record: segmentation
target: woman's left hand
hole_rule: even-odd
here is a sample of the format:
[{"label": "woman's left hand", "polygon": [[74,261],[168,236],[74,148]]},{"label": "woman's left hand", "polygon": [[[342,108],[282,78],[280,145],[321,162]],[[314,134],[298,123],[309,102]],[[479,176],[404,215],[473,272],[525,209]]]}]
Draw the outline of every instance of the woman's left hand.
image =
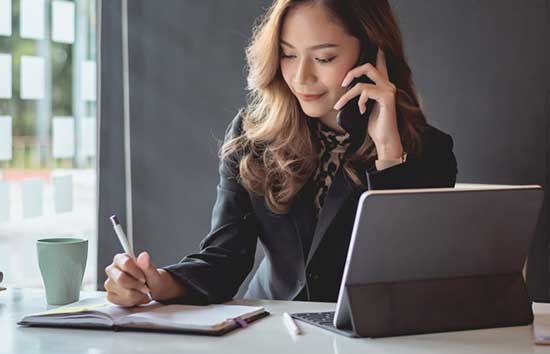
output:
[{"label": "woman's left hand", "polygon": [[361,114],[365,112],[367,99],[371,99],[375,100],[374,106],[369,118],[368,127],[368,133],[375,145],[377,150],[379,160],[394,159],[401,157],[403,150],[397,124],[396,103],[396,95],[397,89],[395,85],[389,81],[389,77],[384,54],[382,50],[378,48],[376,67],[369,63],[356,67],[347,73],[342,83],[343,87],[347,86],[355,77],[366,75],[376,84],[359,83],[346,92],[335,104],[334,109],[339,109],[345,105],[348,101],[360,94],[359,102],[358,102]]}]

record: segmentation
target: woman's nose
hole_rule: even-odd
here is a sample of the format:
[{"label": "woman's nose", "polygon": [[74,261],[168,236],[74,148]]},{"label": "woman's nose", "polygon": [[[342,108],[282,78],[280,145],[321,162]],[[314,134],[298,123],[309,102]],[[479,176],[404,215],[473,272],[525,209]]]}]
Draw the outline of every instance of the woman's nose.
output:
[{"label": "woman's nose", "polygon": [[316,80],[315,79],[314,75],[312,72],[310,65],[307,61],[308,60],[301,60],[299,64],[295,73],[295,77],[294,80],[296,85],[306,86],[311,83]]}]

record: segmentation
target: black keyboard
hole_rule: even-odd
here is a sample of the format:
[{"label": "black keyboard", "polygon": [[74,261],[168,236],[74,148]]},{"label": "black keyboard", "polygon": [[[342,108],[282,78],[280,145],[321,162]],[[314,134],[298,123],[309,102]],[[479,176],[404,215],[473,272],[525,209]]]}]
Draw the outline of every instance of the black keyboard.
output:
[{"label": "black keyboard", "polygon": [[334,327],[333,322],[335,314],[334,310],[329,312],[316,312],[298,313],[290,314],[293,318],[313,325],[321,328],[341,334],[348,336],[355,336],[351,330],[345,330]]},{"label": "black keyboard", "polygon": [[309,323],[321,325],[325,326],[328,325],[333,325],[333,321],[335,313],[333,310],[329,312],[322,312],[300,313],[296,313],[291,316],[293,317]]}]

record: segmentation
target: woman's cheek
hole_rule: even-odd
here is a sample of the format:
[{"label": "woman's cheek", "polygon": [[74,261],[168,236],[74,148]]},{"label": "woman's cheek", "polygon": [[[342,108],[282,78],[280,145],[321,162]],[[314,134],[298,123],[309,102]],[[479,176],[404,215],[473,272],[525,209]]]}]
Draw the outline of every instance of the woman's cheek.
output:
[{"label": "woman's cheek", "polygon": [[288,79],[287,81],[288,74],[287,72],[288,70],[285,64],[284,65],[284,61],[281,61],[280,64],[280,68],[282,76],[284,80],[287,84],[288,86]]},{"label": "woman's cheek", "polygon": [[346,88],[342,88],[341,84],[343,81],[348,71],[343,70],[339,68],[338,68],[326,74],[326,82],[330,84],[328,85],[335,90],[341,91]]},{"label": "woman's cheek", "polygon": [[341,85],[336,86],[331,92],[330,98],[332,102],[332,105],[336,104],[336,103],[343,95],[346,91],[346,89],[341,87]]}]

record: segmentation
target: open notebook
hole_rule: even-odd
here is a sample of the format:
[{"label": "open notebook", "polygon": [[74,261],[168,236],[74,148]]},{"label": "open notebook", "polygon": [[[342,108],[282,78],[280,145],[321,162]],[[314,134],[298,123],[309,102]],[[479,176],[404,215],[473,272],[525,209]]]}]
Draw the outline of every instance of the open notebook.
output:
[{"label": "open notebook", "polygon": [[136,330],[193,333],[212,335],[221,335],[239,327],[246,327],[248,323],[270,314],[262,307],[218,304],[205,306],[181,305],[166,305],[153,301],[148,304],[129,308],[113,305],[104,298],[81,299],[81,301],[44,312],[24,316],[17,324],[31,326],[97,328],[119,330]]}]

